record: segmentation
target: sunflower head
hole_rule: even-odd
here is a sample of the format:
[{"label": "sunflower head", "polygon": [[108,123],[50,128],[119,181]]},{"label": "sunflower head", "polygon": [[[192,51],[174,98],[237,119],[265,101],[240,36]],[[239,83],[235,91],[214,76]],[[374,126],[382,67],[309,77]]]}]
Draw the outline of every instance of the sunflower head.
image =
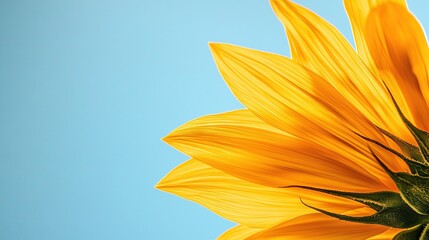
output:
[{"label": "sunflower head", "polygon": [[404,0],[343,0],[353,31],[356,49],[331,25],[309,10],[288,0],[271,0],[272,8],[285,27],[291,51],[292,58],[226,44],[209,44],[220,73],[238,100],[245,105],[245,109],[205,116],[191,121],[176,129],[163,140],[192,158],[170,172],[156,187],[198,203],[239,225],[225,232],[219,239],[375,239],[418,240],[429,239],[429,91],[429,50],[425,35],[418,22],[408,9]]}]

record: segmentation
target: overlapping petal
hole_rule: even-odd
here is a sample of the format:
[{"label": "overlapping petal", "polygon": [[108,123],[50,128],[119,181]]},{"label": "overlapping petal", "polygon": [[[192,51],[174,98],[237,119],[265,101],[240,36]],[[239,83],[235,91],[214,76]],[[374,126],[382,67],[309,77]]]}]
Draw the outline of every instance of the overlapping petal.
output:
[{"label": "overlapping petal", "polygon": [[[225,218],[252,228],[264,228],[271,227],[279,223],[313,211],[301,203],[299,197],[300,193],[292,189],[276,188],[267,187],[238,179],[199,161],[191,159],[176,168],[166,176],[158,183],[157,188],[196,202],[204,206]],[[328,208],[334,208],[342,210],[352,207],[357,207],[356,203],[326,197],[316,192],[309,192],[302,196],[306,200]]]},{"label": "overlapping petal", "polygon": [[228,230],[216,239],[219,240],[242,240],[247,238],[256,233],[260,231],[262,231],[262,229],[255,228],[251,228],[244,225],[238,225]]},{"label": "overlapping petal", "polygon": [[381,4],[389,2],[395,3],[406,7],[406,0],[343,0],[345,8],[347,12],[352,28],[357,51],[360,57],[374,73],[378,73],[377,69],[373,61],[366,42],[365,37],[365,26],[367,17],[371,10]]},{"label": "overlapping petal", "polygon": [[429,115],[428,101],[429,93],[428,77],[429,61],[429,50],[424,33],[419,24],[412,14],[404,7],[398,4],[390,3],[380,5],[372,10],[368,16],[366,26],[365,34],[369,50],[380,73],[389,83],[396,82],[402,92],[412,113],[416,125],[426,130],[429,130],[429,122],[426,120]]},{"label": "overlapping petal", "polygon": [[403,229],[397,229],[393,228],[388,230],[387,231],[380,234],[374,236],[370,238],[367,239],[369,240],[390,240],[394,238],[399,232],[404,231]]},{"label": "overlapping petal", "polygon": [[[288,0],[272,0],[271,3],[276,14],[285,26],[287,32],[293,59],[304,65],[320,75],[336,88],[342,95],[373,123],[403,138],[412,139],[406,128],[399,117],[393,105],[381,79],[374,76],[356,52],[338,30],[326,21],[312,12]],[[397,100],[406,115],[410,116],[407,106],[400,95]]]},{"label": "overlapping petal", "polygon": [[353,223],[340,220],[318,213],[304,215],[289,221],[287,221],[272,228],[257,233],[246,239],[251,240],[293,240],[297,239],[318,240],[362,240],[379,234],[385,232],[389,228],[379,225],[372,225]]},{"label": "overlapping petal", "polygon": [[[369,120],[364,116],[324,79],[301,65],[287,58],[277,55],[225,44],[212,44],[211,46],[214,58],[221,74],[237,98],[262,120],[295,136],[330,149],[334,149],[340,154],[357,160],[360,165],[390,185],[390,179],[385,179],[385,175],[377,164],[373,161],[366,142],[354,133],[356,132],[382,142],[385,141]],[[395,169],[406,169],[403,163],[389,156],[389,164]]]},{"label": "overlapping petal", "polygon": [[192,157],[204,162],[214,167],[245,180],[269,186],[301,185],[332,189],[341,189],[345,191],[370,191],[376,189],[386,189],[385,185],[360,164],[359,159],[354,159],[349,156],[339,154],[322,146],[297,138],[263,122],[248,110],[240,110],[227,113],[206,116],[189,122],[170,133],[164,140],[177,149]]}]

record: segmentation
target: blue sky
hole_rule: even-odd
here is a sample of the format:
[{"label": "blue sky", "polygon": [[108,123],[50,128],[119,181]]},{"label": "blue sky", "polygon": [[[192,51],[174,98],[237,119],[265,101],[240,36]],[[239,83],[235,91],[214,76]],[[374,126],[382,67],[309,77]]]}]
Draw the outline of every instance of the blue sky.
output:
[{"label": "blue sky", "polygon": [[[187,158],[159,140],[173,129],[187,121],[206,114],[222,112],[242,107],[230,92],[216,70],[207,45],[209,41],[231,43],[257,49],[289,55],[287,44],[282,27],[273,14],[267,1],[223,0],[219,1],[75,0],[62,1],[46,0],[35,1],[1,0],[0,5],[0,234],[0,239],[18,240],[99,239],[213,239],[234,224],[222,219],[209,211],[195,204],[152,188],[166,173]],[[314,0],[298,1],[334,23],[350,40],[352,35],[340,0],[318,1]],[[429,26],[428,6],[424,1],[409,1],[410,7],[428,30]]]}]

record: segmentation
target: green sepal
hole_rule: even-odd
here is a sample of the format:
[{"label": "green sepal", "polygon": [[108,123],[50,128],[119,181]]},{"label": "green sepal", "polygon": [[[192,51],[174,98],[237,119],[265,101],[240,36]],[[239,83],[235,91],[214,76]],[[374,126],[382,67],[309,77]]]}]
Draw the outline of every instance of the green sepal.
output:
[{"label": "green sepal", "polygon": [[366,205],[377,211],[373,215],[360,217],[350,216],[334,213],[308,205],[301,200],[306,206],[329,216],[342,220],[353,222],[369,224],[378,224],[398,228],[410,228],[421,224],[427,220],[427,217],[419,214],[412,209],[406,202],[404,202],[399,193],[386,191],[369,193],[356,193],[322,189],[303,186],[288,186],[291,187],[297,187],[321,192],[349,199]]},{"label": "green sepal", "polygon": [[416,161],[407,157],[395,150],[377,141],[359,134],[355,132],[355,134],[368,141],[377,145],[401,158],[408,166],[413,174],[416,174],[420,176],[429,176],[429,167],[428,167],[422,163]]},{"label": "green sepal", "polygon": [[379,131],[392,140],[398,145],[403,153],[409,158],[423,164],[425,161],[422,156],[419,148],[416,146],[405,141],[391,133],[381,128],[377,127]]},{"label": "green sepal", "polygon": [[399,106],[391,93],[389,89],[388,88],[389,93],[398,112],[402,120],[410,131],[417,142],[421,153],[422,153],[425,164],[429,164],[429,133],[419,129],[415,126],[408,120],[400,109]]},{"label": "green sepal", "polygon": [[429,224],[426,224],[426,226],[421,234],[420,238],[418,239],[421,240],[428,240],[429,238]]},{"label": "green sepal", "polygon": [[391,178],[395,183],[398,188],[403,199],[417,212],[425,215],[429,214],[429,177],[424,177],[416,175],[412,175],[404,172],[400,172],[396,173],[390,170],[371,150],[371,152],[376,160],[377,160],[384,170]]},{"label": "green sepal", "polygon": [[429,239],[429,225],[425,224],[418,226],[401,232],[394,236],[392,240],[425,240]]},{"label": "green sepal", "polygon": [[408,165],[412,173],[419,176],[425,177],[429,177],[429,167],[426,166],[420,163],[416,162],[415,162],[411,160],[411,161],[406,162]]},{"label": "green sepal", "polygon": [[286,188],[301,188],[324,193],[345,198],[364,204],[373,209],[377,211],[381,210],[383,207],[395,205],[395,201],[400,199],[395,199],[394,193],[400,197],[398,193],[386,191],[381,192],[365,193],[346,192],[342,191],[324,189],[305,186],[291,185]]}]

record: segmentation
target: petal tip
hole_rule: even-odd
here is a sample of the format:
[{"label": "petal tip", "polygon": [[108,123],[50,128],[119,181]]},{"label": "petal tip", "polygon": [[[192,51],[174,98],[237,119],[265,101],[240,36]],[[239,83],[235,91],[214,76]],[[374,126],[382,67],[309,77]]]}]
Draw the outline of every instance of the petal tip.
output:
[{"label": "petal tip", "polygon": [[212,54],[214,58],[219,60],[218,58],[221,56],[226,55],[223,53],[227,52],[231,52],[230,50],[232,46],[233,45],[223,43],[211,42],[209,42],[209,47]]},{"label": "petal tip", "polygon": [[270,0],[270,4],[276,14],[285,15],[287,11],[294,4],[292,1],[288,0]]},{"label": "petal tip", "polygon": [[169,134],[165,136],[162,138],[161,137],[161,141],[162,141],[168,144],[171,138],[171,133],[169,133]]},{"label": "petal tip", "polygon": [[218,50],[222,48],[222,44],[223,46],[224,44],[216,42],[209,42],[208,45],[211,52],[214,53]]},{"label": "petal tip", "polygon": [[181,134],[180,130],[185,129],[186,129],[186,124],[183,125],[173,130],[165,136],[161,138],[161,142],[162,141],[170,145],[175,141],[174,140],[181,136],[183,136],[183,134]]},{"label": "petal tip", "polygon": [[168,185],[164,183],[164,180],[165,176],[164,178],[159,181],[159,182],[154,185],[154,188],[159,190],[163,190],[164,191],[168,186]]},{"label": "petal tip", "polygon": [[271,5],[272,6],[276,5],[276,6],[282,3],[287,3],[290,1],[288,0],[269,0]]}]

